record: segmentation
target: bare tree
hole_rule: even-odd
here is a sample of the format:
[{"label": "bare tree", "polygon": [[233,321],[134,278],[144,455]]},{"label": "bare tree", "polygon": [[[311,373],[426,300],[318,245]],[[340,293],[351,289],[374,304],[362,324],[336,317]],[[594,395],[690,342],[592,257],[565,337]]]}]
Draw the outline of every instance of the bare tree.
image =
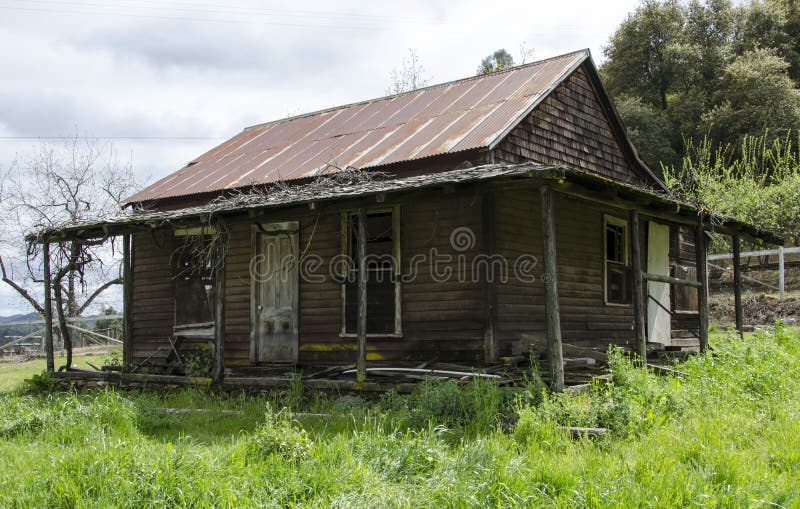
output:
[{"label": "bare tree", "polygon": [[424,68],[421,64],[417,52],[413,49],[409,49],[409,57],[403,59],[401,70],[395,67],[390,73],[391,84],[385,93],[390,94],[395,94],[415,90],[427,85],[430,78],[425,76],[426,72]]},{"label": "bare tree", "polygon": [[[37,228],[58,226],[66,223],[103,218],[119,212],[121,200],[137,187],[130,163],[121,165],[111,144],[92,138],[77,135],[58,144],[42,142],[30,151],[19,156],[3,171],[0,206],[0,273],[3,282],[18,293],[37,313],[44,314],[43,293],[37,288],[43,281],[41,269],[42,254],[37,244],[26,245],[24,235]],[[113,246],[101,241],[64,240],[51,244],[51,280],[60,334],[67,352],[66,367],[71,367],[72,342],[66,318],[79,316],[87,310],[104,291],[121,282],[118,264],[113,261]]]}]

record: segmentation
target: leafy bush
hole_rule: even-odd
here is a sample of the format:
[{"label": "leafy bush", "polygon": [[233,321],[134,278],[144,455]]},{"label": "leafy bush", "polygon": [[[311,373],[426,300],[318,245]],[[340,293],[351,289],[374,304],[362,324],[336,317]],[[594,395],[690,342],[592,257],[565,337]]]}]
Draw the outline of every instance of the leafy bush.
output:
[{"label": "leafy bush", "polygon": [[290,414],[285,409],[275,414],[269,407],[265,415],[265,421],[250,437],[249,450],[251,457],[265,459],[275,455],[286,460],[295,461],[305,459],[312,449],[313,443],[306,431],[298,421],[292,419]]},{"label": "leafy bush", "polygon": [[210,376],[212,368],[212,361],[210,352],[206,351],[199,351],[188,355],[184,359],[184,371],[187,376],[198,377],[206,377]]}]

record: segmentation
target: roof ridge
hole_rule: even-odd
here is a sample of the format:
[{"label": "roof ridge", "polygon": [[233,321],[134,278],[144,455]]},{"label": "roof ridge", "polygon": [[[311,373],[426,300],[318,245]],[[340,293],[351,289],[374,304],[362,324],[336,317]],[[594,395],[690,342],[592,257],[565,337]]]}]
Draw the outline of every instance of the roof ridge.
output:
[{"label": "roof ridge", "polygon": [[277,124],[288,121],[319,115],[325,113],[387,100],[424,91],[485,78],[489,76],[493,76],[539,65],[555,60],[579,54],[590,55],[590,51],[587,47],[583,49],[574,51],[519,65],[506,68],[488,73],[475,75],[427,86],[412,90],[345,104],[335,106],[301,114],[265,122],[245,127],[242,131],[248,131]]}]

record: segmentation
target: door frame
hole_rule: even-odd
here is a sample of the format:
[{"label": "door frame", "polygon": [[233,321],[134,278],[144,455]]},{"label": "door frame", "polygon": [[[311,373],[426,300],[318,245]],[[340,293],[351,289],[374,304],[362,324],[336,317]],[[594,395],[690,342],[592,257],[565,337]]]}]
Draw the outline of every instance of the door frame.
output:
[{"label": "door frame", "polygon": [[[296,245],[292,246],[298,256],[299,254],[300,221],[283,221],[268,223],[254,223],[251,228],[251,254],[248,266],[248,275],[251,281],[250,302],[250,359],[251,363],[263,362],[259,360],[258,333],[258,324],[259,312],[258,308],[259,296],[259,285],[264,283],[259,283],[252,273],[255,258],[260,252],[262,235],[275,235],[283,233],[296,234]],[[293,321],[295,329],[296,342],[292,362],[297,362],[299,351],[299,295],[300,291],[299,270],[299,259],[295,271],[295,291],[292,299],[293,313]]]}]

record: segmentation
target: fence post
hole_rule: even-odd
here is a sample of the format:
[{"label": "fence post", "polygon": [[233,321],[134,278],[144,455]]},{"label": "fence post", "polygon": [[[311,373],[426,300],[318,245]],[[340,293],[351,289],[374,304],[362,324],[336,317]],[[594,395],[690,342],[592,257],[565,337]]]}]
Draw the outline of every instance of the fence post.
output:
[{"label": "fence post", "polygon": [[785,282],[785,277],[784,254],[784,247],[779,245],[778,250],[779,274],[779,298],[781,302],[784,300]]}]

